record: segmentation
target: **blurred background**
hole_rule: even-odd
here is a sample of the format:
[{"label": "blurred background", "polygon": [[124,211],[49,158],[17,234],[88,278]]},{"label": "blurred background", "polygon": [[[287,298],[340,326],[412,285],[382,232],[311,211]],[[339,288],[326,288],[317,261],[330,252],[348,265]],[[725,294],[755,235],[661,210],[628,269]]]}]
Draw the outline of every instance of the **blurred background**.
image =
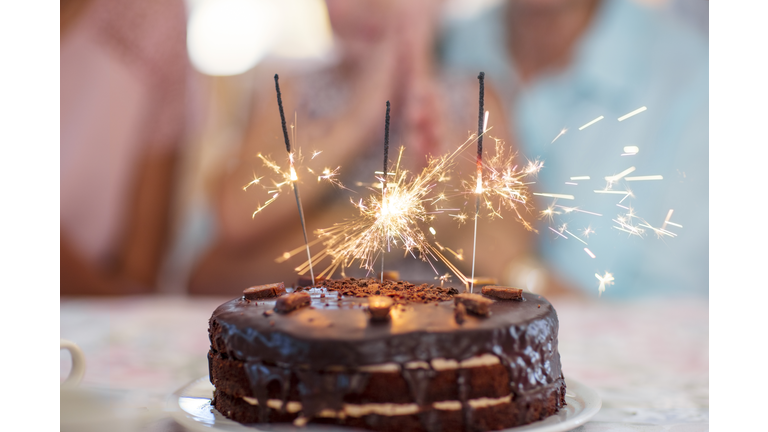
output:
[{"label": "blurred background", "polygon": [[[552,296],[564,293],[626,297],[679,294],[709,296],[708,101],[708,2],[699,0],[429,0],[425,1],[283,0],[61,0],[61,295],[137,294],[149,292],[236,295],[248,286],[282,280],[291,285],[305,254],[277,263],[276,258],[304,243],[295,201],[286,194],[252,218],[253,212],[273,196],[261,187],[242,189],[254,179],[273,175],[258,155],[269,156],[283,167],[287,160],[272,76],[278,73],[293,145],[303,153],[306,166],[316,171],[340,167],[340,181],[353,191],[327,186],[306,175],[300,183],[308,231],[326,228],[356,213],[348,201],[362,197],[381,168],[385,102],[392,102],[391,143],[405,146],[404,166],[419,171],[427,156],[445,154],[477,131],[477,72],[486,72],[485,108],[490,111],[490,134],[518,153],[519,164],[538,159],[545,163],[530,191],[577,197],[573,200],[536,196],[530,217],[538,233],[527,231],[513,216],[479,220],[476,274]],[[473,224],[436,220],[437,240],[464,256],[454,264],[470,274]],[[447,271],[390,252],[386,267],[411,280],[432,281]],[[629,170],[611,189],[630,192],[630,196],[594,193],[606,189],[606,178]],[[470,154],[460,161],[459,173],[471,173],[474,162]],[[659,176],[664,180],[629,181],[633,177]],[[646,110],[621,121],[621,117],[643,106]],[[493,154],[493,140],[486,140],[486,153]]]}]

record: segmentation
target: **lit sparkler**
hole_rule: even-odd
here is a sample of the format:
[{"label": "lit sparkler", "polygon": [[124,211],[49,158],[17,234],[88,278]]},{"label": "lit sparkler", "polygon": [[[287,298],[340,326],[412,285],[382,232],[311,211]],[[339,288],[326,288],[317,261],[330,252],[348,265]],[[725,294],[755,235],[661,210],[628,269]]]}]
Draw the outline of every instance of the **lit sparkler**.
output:
[{"label": "lit sparkler", "polygon": [[[292,187],[294,192],[305,242],[312,284],[315,282],[312,264],[312,259],[310,251],[309,242],[307,237],[305,220],[297,182],[298,178],[294,165],[294,157],[291,150],[284,112],[279,84],[279,78],[277,73],[274,76],[277,99],[286,149],[289,156],[289,169],[288,180]],[[273,200],[277,198],[278,194],[274,194]]]}]

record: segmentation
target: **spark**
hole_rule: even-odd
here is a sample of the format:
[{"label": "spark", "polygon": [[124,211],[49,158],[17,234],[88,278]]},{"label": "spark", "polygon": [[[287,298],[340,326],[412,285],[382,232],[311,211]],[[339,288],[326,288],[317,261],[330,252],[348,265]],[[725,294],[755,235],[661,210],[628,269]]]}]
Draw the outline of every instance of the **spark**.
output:
[{"label": "spark", "polygon": [[578,185],[578,183],[572,182],[565,182],[565,184],[572,185]]},{"label": "spark", "polygon": [[[501,210],[505,209],[513,212],[517,219],[527,230],[537,232],[524,216],[524,213],[531,211],[533,207],[531,202],[528,187],[531,183],[527,179],[536,175],[543,167],[543,163],[537,160],[529,161],[522,167],[516,162],[517,154],[511,152],[502,140],[495,139],[495,153],[490,157],[484,158],[482,162],[482,177],[479,169],[477,176],[471,181],[464,180],[462,184],[465,195],[478,197],[482,205],[488,212],[488,217],[492,219],[496,217],[503,218]],[[462,216],[460,222],[465,221]]]},{"label": "spark", "polygon": [[582,130],[603,119],[605,117],[601,115],[595,119],[580,127],[579,130]]},{"label": "spark", "polygon": [[646,176],[638,176],[626,177],[625,180],[628,181],[638,181],[659,180],[663,180],[663,176],[661,175],[650,175]]},{"label": "spark", "polygon": [[594,259],[595,258],[597,257],[589,250],[589,249],[585,247],[584,250],[590,257]]},{"label": "spark", "polygon": [[633,165],[632,167],[626,169],[618,174],[611,176],[606,176],[605,179],[607,181],[611,184],[619,180],[636,169]]},{"label": "spark", "polygon": [[639,148],[636,146],[626,146],[623,148],[624,154],[621,155],[634,155],[638,153],[639,152]]},{"label": "spark", "polygon": [[258,184],[263,177],[256,177],[255,172],[254,174],[254,179],[242,188],[245,192],[251,185]]},{"label": "spark", "polygon": [[446,273],[443,275],[438,277],[437,275],[434,279],[438,280],[439,278],[441,287],[442,287],[445,282],[446,282],[450,283],[452,276],[450,273]]},{"label": "spark", "polygon": [[586,238],[588,238],[590,234],[592,234],[596,232],[590,227],[588,227],[582,230],[582,235]]},{"label": "spark", "polygon": [[564,194],[542,193],[533,193],[533,195],[547,197],[556,198],[567,199],[572,200],[576,198],[572,195]]},{"label": "spark", "polygon": [[548,227],[549,229],[558,235],[566,239],[567,239],[567,236],[563,235],[562,233],[555,229],[551,227]]},{"label": "spark", "polygon": [[648,228],[654,231],[657,235],[660,238],[664,236],[676,237],[678,235],[677,234],[661,228],[656,228],[646,223],[641,223],[640,226],[643,226]]},{"label": "spark", "polygon": [[540,211],[541,217],[542,218],[546,218],[548,219],[550,223],[554,221],[554,215],[558,214],[562,214],[561,213],[554,210],[555,206],[556,205],[552,204],[547,209]]},{"label": "spark", "polygon": [[567,233],[584,244],[587,245],[587,242],[567,230],[563,230]]},{"label": "spark", "polygon": [[605,291],[606,287],[606,285],[613,285],[615,279],[614,279],[613,275],[607,272],[603,276],[598,275],[596,272],[595,277],[600,281],[598,289],[599,291],[599,297]]},{"label": "spark", "polygon": [[635,235],[640,237],[644,234],[644,230],[637,226],[633,225],[633,220],[638,217],[634,213],[634,209],[630,208],[629,209],[628,213],[624,215],[618,215],[616,219],[612,219],[618,226],[613,227],[617,229],[628,233],[631,235]]},{"label": "spark", "polygon": [[617,194],[626,195],[628,196],[632,194],[628,191],[608,190],[595,190],[592,192],[602,194]]},{"label": "spark", "polygon": [[669,219],[670,220],[674,210],[672,209],[671,208],[668,212],[666,217],[663,223],[661,228],[664,229],[665,229],[667,224],[669,223]]},{"label": "spark", "polygon": [[313,151],[313,153],[311,159],[315,159],[314,158],[322,153],[322,151]]},{"label": "spark", "polygon": [[555,206],[561,208],[565,211],[566,214],[574,211],[577,212],[585,213],[597,216],[602,216],[602,214],[591,212],[590,211],[582,210],[577,207],[567,207],[559,205]]},{"label": "spark", "polygon": [[434,228],[433,227],[429,227],[429,231],[433,234],[431,235],[436,235],[436,232]]},{"label": "spark", "polygon": [[622,121],[647,110],[647,106],[643,106],[633,111],[618,118],[618,121]]},{"label": "spark", "polygon": [[[262,187],[271,197],[263,205],[259,205],[252,217],[263,210],[277,199],[278,196],[283,194],[284,188],[294,183],[298,183],[300,180],[297,170],[304,169],[312,175],[316,175],[314,171],[309,167],[303,167],[303,159],[300,149],[295,152],[290,153],[288,159],[288,168],[284,168],[270,157],[260,153],[256,155],[262,162],[263,166],[266,171],[270,175],[269,179],[272,183],[263,181],[266,176],[258,177],[254,172],[252,180],[242,188],[245,192],[252,186],[257,185]],[[349,190],[338,180],[340,166],[334,169],[325,168],[320,175],[317,175],[318,182],[326,182],[336,187]]]},{"label": "spark", "polygon": [[567,132],[567,128],[563,128],[556,137],[552,140],[551,144],[555,142],[558,138]]},{"label": "spark", "polygon": [[265,208],[272,203],[278,198],[279,194],[280,193],[274,193],[274,195],[270,199],[266,201],[264,205],[259,205],[257,209],[253,212],[252,217],[253,218],[254,218],[256,214],[260,212]]},{"label": "spark", "polygon": [[575,180],[573,181],[582,180],[590,180],[590,176],[573,176],[575,177],[570,177],[570,180]]}]

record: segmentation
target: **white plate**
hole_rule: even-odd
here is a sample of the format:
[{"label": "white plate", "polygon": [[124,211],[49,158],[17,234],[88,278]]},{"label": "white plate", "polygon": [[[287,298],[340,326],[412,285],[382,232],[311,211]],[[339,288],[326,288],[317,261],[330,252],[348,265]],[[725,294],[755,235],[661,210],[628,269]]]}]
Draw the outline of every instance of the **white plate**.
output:
[{"label": "white plate", "polygon": [[[237,432],[284,431],[316,432],[323,431],[349,432],[354,429],[317,425],[310,425],[300,428],[287,424],[261,424],[253,426],[246,426],[226,418],[210,405],[211,398],[214,389],[207,376],[192,382],[171,395],[168,408],[176,421],[191,431],[198,432]],[[566,379],[566,406],[556,414],[545,419],[528,425],[507,429],[499,432],[562,432],[569,431],[585,423],[599,411],[602,403],[600,397],[593,389],[570,379]]]}]

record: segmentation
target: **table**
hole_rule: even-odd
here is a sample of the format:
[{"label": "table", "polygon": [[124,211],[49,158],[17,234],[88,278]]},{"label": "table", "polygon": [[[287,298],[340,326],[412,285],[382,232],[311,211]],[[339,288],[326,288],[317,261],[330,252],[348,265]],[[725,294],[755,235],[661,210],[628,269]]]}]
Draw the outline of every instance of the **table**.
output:
[{"label": "table", "polygon": [[[703,298],[658,298],[620,302],[597,299],[562,299],[552,299],[560,320],[560,351],[565,376],[598,390],[603,402],[602,410],[576,432],[619,431],[660,431],[683,432],[708,431],[709,424],[709,303]],[[162,408],[168,395],[193,380],[207,375],[208,320],[215,307],[229,299],[172,295],[152,295],[109,299],[62,299],[60,305],[61,337],[77,342],[86,355],[87,367],[82,386],[117,389],[137,395],[155,415],[143,424],[143,432],[180,432],[185,430],[173,421]],[[71,365],[68,353],[61,351],[61,376],[65,377]]]}]

